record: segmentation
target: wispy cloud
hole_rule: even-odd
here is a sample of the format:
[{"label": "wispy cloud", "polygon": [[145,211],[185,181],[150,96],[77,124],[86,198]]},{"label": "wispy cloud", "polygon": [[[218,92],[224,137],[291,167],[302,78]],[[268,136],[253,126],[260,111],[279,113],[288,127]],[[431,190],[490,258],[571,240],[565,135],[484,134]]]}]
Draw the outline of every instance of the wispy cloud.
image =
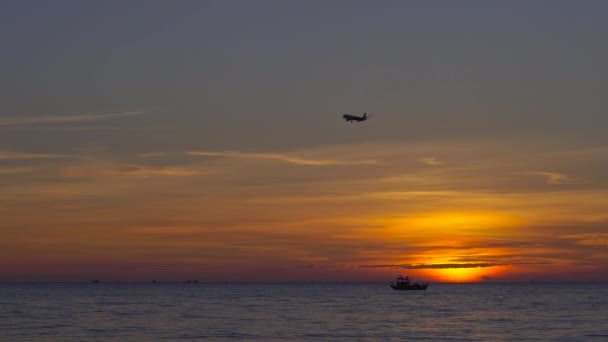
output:
[{"label": "wispy cloud", "polygon": [[125,175],[142,176],[192,176],[200,174],[200,171],[183,168],[171,167],[148,167],[133,165],[128,165],[130,166],[125,166],[118,169],[118,173]]},{"label": "wispy cloud", "polygon": [[571,239],[577,240],[577,244],[589,246],[608,246],[608,233],[582,233],[580,234],[573,234],[559,236],[562,238]]},{"label": "wispy cloud", "polygon": [[302,165],[322,166],[341,165],[377,164],[377,160],[342,160],[320,159],[305,158],[294,156],[289,154],[269,153],[251,153],[235,151],[212,152],[208,151],[192,151],[187,153],[188,155],[195,156],[214,157],[235,158],[264,159],[277,160],[290,163]]},{"label": "wispy cloud", "polygon": [[15,167],[13,168],[0,168],[0,174],[13,174],[30,173],[34,171],[34,169],[33,168]]},{"label": "wispy cloud", "polygon": [[52,154],[46,154],[28,153],[12,152],[4,151],[0,151],[0,160],[15,159],[42,159],[61,158],[65,157],[64,155]]},{"label": "wispy cloud", "polygon": [[570,178],[568,175],[559,173],[549,172],[525,172],[522,174],[542,176],[546,178],[547,184],[554,184],[558,185],[567,184],[581,184],[588,183],[583,181]]},{"label": "wispy cloud", "polygon": [[471,268],[480,268],[502,266],[506,266],[506,264],[490,263],[466,263],[460,264],[453,263],[449,264],[391,264],[369,265],[360,265],[359,268],[392,268],[415,269],[438,269]]},{"label": "wispy cloud", "polygon": [[193,176],[201,174],[199,170],[176,167],[154,167],[131,164],[121,165],[115,165],[94,164],[90,165],[83,165],[66,167],[62,170],[62,174],[67,177],[101,177],[124,176],[142,177],[155,176]]},{"label": "wispy cloud", "polygon": [[434,166],[440,166],[445,164],[445,163],[440,161],[436,158],[432,157],[428,157],[419,159],[419,161],[427,165]]},{"label": "wispy cloud", "polygon": [[165,152],[146,152],[144,153],[139,153],[137,156],[141,158],[147,158],[162,157],[167,155],[167,153]]},{"label": "wispy cloud", "polygon": [[12,117],[8,117],[0,118],[0,126],[18,126],[23,125],[46,124],[70,123],[77,122],[99,121],[123,117],[142,115],[143,111],[130,111],[128,112],[107,113],[99,114],[81,114],[77,115],[49,116]]},{"label": "wispy cloud", "polygon": [[0,126],[3,130],[8,131],[30,131],[53,132],[63,131],[68,132],[97,131],[109,132],[112,131],[139,131],[143,129],[148,130],[153,130],[154,128],[138,126],[133,127],[121,126],[97,126],[93,125],[83,126],[59,125],[41,125],[39,124],[35,125],[26,125]]},{"label": "wispy cloud", "polygon": [[606,158],[608,155],[608,146],[602,146],[598,147],[594,147],[577,149],[572,149],[560,151],[546,152],[545,155],[549,157],[568,157],[566,158],[581,157],[592,158],[601,157]]}]

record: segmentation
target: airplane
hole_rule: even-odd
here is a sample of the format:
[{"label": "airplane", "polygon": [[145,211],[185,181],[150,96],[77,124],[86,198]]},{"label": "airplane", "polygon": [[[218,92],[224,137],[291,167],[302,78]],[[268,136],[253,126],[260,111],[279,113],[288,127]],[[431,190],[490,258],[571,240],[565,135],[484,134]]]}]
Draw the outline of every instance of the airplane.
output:
[{"label": "airplane", "polygon": [[368,119],[367,113],[364,113],[363,116],[359,116],[347,114],[344,114],[343,117],[346,121],[350,121],[351,123],[355,121],[360,122],[360,121],[364,121]]}]

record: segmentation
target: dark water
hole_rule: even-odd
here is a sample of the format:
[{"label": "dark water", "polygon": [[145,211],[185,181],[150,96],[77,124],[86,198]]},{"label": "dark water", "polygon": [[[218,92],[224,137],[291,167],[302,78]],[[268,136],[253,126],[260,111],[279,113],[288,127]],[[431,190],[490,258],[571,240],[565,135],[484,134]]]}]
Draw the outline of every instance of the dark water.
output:
[{"label": "dark water", "polygon": [[431,284],[427,291],[394,291],[384,284],[120,284],[99,283],[95,284],[0,284],[0,341],[57,340],[61,341],[108,340],[132,341],[163,340],[326,341],[514,341],[518,340],[561,341],[608,341],[608,284]]}]

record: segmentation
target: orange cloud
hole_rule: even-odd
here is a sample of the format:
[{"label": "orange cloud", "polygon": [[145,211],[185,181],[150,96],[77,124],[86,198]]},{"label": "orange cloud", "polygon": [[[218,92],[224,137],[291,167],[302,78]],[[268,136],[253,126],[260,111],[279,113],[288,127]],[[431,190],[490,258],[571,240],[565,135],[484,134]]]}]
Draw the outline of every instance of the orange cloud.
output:
[{"label": "orange cloud", "polygon": [[216,157],[237,158],[260,159],[264,159],[277,160],[295,164],[305,165],[320,166],[343,165],[375,164],[377,164],[377,160],[339,160],[303,158],[287,154],[273,153],[256,153],[233,151],[214,152],[206,151],[192,151],[187,153],[188,155],[193,156]]}]

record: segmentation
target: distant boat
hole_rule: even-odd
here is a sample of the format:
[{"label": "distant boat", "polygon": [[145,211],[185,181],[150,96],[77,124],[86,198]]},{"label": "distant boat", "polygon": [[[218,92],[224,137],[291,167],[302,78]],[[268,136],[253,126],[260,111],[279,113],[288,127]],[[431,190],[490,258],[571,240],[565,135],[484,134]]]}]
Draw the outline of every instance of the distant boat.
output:
[{"label": "distant boat", "polygon": [[411,283],[410,280],[409,276],[403,277],[400,275],[397,279],[396,283],[390,285],[392,289],[397,290],[426,290],[429,284],[423,284]]}]

